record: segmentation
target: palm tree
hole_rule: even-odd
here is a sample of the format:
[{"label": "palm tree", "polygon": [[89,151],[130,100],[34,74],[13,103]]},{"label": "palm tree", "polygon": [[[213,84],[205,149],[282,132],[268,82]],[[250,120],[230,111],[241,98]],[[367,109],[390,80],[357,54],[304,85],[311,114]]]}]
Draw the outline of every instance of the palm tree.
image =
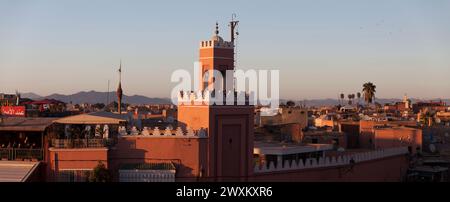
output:
[{"label": "palm tree", "polygon": [[357,94],[358,102],[358,106],[360,101],[361,95],[361,93],[359,91]]},{"label": "palm tree", "polygon": [[349,94],[348,97],[349,101],[349,105],[352,105],[354,102],[353,101],[355,98],[356,97],[355,94]]},{"label": "palm tree", "polygon": [[353,103],[355,103],[355,101],[356,95],[354,94],[352,94]]},{"label": "palm tree", "polygon": [[341,100],[341,104],[342,104],[344,99],[345,99],[345,95],[346,94],[342,93],[340,95]]},{"label": "palm tree", "polygon": [[373,83],[369,82],[364,84],[363,85],[363,90],[362,90],[364,94],[364,98],[367,104],[368,104],[372,103],[375,96],[376,91],[376,87]]}]

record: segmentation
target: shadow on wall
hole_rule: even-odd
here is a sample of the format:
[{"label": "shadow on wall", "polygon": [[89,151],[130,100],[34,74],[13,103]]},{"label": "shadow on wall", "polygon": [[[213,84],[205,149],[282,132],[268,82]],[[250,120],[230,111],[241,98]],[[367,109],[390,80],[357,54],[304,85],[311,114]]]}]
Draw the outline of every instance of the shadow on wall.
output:
[{"label": "shadow on wall", "polygon": [[[109,156],[110,168],[113,172],[113,180],[118,181],[119,179],[119,170],[123,164],[163,163],[173,163],[176,168],[176,181],[198,181],[198,176],[202,176],[204,172],[199,171],[204,168],[205,155],[206,149],[204,143],[208,140],[205,138],[196,138],[192,137],[182,138],[172,138],[165,136],[161,138],[152,137],[152,138],[141,136],[132,136],[124,138],[119,138],[117,145],[109,151]],[[198,165],[196,162],[198,158]],[[194,148],[198,146],[200,148]]]}]

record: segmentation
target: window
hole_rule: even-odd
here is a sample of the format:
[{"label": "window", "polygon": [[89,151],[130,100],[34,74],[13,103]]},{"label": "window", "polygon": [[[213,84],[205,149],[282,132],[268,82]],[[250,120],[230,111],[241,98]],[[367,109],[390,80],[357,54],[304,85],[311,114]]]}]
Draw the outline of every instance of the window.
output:
[{"label": "window", "polygon": [[203,77],[202,79],[203,83],[203,87],[204,89],[208,88],[210,75],[208,74],[210,73],[209,70],[207,70],[203,73]]},{"label": "window", "polygon": [[318,144],[318,138],[312,138],[311,141],[312,144]]}]

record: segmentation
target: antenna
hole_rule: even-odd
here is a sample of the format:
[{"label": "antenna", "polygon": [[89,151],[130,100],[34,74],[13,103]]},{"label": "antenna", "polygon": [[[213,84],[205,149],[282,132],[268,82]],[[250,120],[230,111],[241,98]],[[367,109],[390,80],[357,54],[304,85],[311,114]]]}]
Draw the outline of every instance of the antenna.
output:
[{"label": "antenna", "polygon": [[236,16],[237,15],[233,13],[232,15],[232,19],[230,23],[231,33],[231,41],[233,44],[235,40],[235,36],[239,35],[239,33],[234,31],[236,30],[234,29],[236,29],[239,22],[240,21],[237,21],[235,20]]},{"label": "antenna", "polygon": [[109,105],[109,99],[110,89],[109,91],[110,87],[110,80],[108,79],[107,94],[107,101],[105,106]]},{"label": "antenna", "polygon": [[[237,30],[237,28],[239,21],[236,20],[236,14],[233,13],[232,15],[232,19],[229,24],[231,32],[231,42],[233,45],[235,49],[235,54],[234,52],[235,57],[235,61],[234,62],[236,67],[237,50],[237,45],[236,36],[240,35],[239,34],[239,32],[235,30]],[[236,44],[235,42],[236,40]],[[235,67],[234,68],[235,70]]]},{"label": "antenna", "polygon": [[[237,41],[235,45],[235,42],[236,36],[240,35],[238,34],[240,33],[234,30],[236,29],[237,31],[237,28],[239,21],[235,20],[237,16],[236,15],[235,13],[232,14],[232,18],[229,25],[230,27],[231,33],[231,42],[234,47],[233,48],[235,49],[234,54],[234,59],[233,64],[234,62],[233,71],[235,71],[237,64]],[[236,78],[234,78],[233,81],[234,85],[233,83],[234,88],[236,88]]]}]

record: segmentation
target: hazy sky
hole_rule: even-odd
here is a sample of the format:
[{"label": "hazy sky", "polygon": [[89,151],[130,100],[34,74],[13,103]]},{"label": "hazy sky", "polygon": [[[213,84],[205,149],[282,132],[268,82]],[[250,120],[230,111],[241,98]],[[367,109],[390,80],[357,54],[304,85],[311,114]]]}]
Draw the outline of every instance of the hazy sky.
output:
[{"label": "hazy sky", "polygon": [[221,34],[228,41],[229,35],[227,23],[235,12],[240,20],[238,46],[238,69],[280,69],[281,97],[294,99],[315,98],[336,98],[339,93],[357,93],[365,81],[373,81],[377,86],[377,97],[401,98],[405,92],[411,97],[424,98],[450,98],[450,1],[444,0],[423,1],[407,0],[302,1],[235,1],[231,0],[213,1],[184,1],[95,1],[91,0],[63,1],[40,1],[0,0],[0,92],[33,92],[43,95],[54,93],[68,94],[88,90],[107,91],[107,79],[111,80],[111,90],[117,87],[117,67],[121,58],[123,62],[123,87],[126,94],[139,94],[155,97],[169,97],[171,89],[176,84],[170,82],[170,74],[177,69],[182,68],[192,71],[194,61],[198,59],[198,49],[199,41],[208,39],[212,36],[216,20],[220,22]]}]

